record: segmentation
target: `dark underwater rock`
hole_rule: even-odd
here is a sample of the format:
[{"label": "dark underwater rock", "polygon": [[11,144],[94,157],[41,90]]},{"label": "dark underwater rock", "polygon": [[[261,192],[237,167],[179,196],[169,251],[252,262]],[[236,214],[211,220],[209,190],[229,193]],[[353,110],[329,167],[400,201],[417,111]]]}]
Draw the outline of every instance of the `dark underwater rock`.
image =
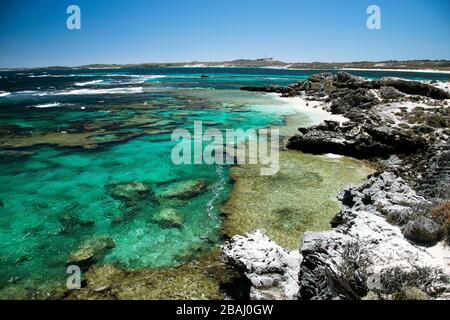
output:
[{"label": "dark underwater rock", "polygon": [[206,191],[207,187],[206,180],[202,179],[197,180],[191,180],[175,183],[170,186],[160,193],[160,197],[165,198],[176,198],[184,200],[192,198],[197,196]]},{"label": "dark underwater rock", "polygon": [[152,203],[145,200],[141,201],[143,202],[126,202],[122,203],[119,207],[121,214],[117,216],[112,220],[112,224],[125,223],[127,223],[134,219],[137,216],[143,212],[149,207],[153,204]]},{"label": "dark underwater rock", "polygon": [[26,161],[30,159],[34,154],[35,153],[27,151],[9,150],[0,150],[0,161],[9,161],[7,162],[14,161]]},{"label": "dark underwater rock", "polygon": [[16,259],[15,263],[17,264],[21,264],[27,262],[31,260],[31,256],[29,255],[24,255],[22,256],[21,256],[17,259]]},{"label": "dark underwater rock", "polygon": [[61,224],[62,224],[64,232],[65,231],[69,231],[75,229],[73,228],[82,227],[90,227],[94,225],[96,223],[92,220],[83,220],[78,217],[79,216],[68,214],[62,214],[58,219]]},{"label": "dark underwater rock", "polygon": [[146,210],[150,207],[158,203],[158,201],[150,185],[146,183],[137,181],[131,181],[133,182],[115,183],[106,185],[105,188],[108,194],[113,198],[122,202],[119,207],[121,214],[112,220],[112,224],[123,223],[127,223],[138,215]]},{"label": "dark underwater rock", "polygon": [[82,270],[86,270],[92,265],[99,261],[105,257],[107,253],[115,247],[115,243],[110,237],[104,236],[100,236],[91,238],[85,241],[74,251],[70,255],[67,261],[67,265],[77,265]]},{"label": "dark underwater rock", "polygon": [[130,270],[117,264],[100,264],[92,266],[84,275],[86,280],[85,285],[79,290],[66,290],[65,299],[84,300],[162,300],[166,299],[173,300],[187,300],[191,299],[198,300],[221,300],[225,298],[222,285],[230,283],[237,274],[228,267],[219,261],[218,252],[214,251],[203,255],[194,261],[184,263],[174,267],[155,268],[151,267]]},{"label": "dark underwater rock", "polygon": [[182,215],[176,210],[172,208],[164,208],[162,209],[152,216],[151,221],[165,228],[180,228],[183,226],[184,220]]},{"label": "dark underwater rock", "polygon": [[152,190],[149,184],[144,183],[142,182],[135,181],[131,182],[128,182],[109,184],[105,186],[105,188],[108,194],[115,199],[127,202],[138,202],[145,199],[151,195],[152,195]]}]

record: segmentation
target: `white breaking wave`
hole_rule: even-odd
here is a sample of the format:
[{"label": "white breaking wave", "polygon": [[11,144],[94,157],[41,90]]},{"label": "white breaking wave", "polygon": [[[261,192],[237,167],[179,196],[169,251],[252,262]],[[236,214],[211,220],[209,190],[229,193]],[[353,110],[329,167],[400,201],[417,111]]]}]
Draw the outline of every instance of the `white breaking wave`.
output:
[{"label": "white breaking wave", "polygon": [[[27,77],[32,78],[43,78],[48,77],[57,78],[76,77],[91,77],[102,76],[104,75],[86,74],[65,74],[61,75],[47,74],[42,74],[40,75],[31,75]],[[119,75],[109,75],[112,76],[121,76]]]},{"label": "white breaking wave", "polygon": [[122,84],[138,84],[143,83],[148,80],[155,79],[163,78],[167,76],[161,75],[129,75],[130,78],[134,78],[136,80],[130,79],[132,80],[118,81]]},{"label": "white breaking wave", "polygon": [[143,93],[143,87],[125,87],[123,88],[98,89],[83,89],[71,90],[51,92],[45,92],[37,94],[38,96],[65,95],[88,95],[111,94],[124,94]]},{"label": "white breaking wave", "polygon": [[147,76],[143,76],[146,80],[150,79],[163,78],[167,76],[163,75],[145,75]]},{"label": "white breaking wave", "polygon": [[47,74],[37,75],[31,74],[33,75],[29,75],[28,78],[37,78],[52,77],[57,77],[55,74],[55,76]]},{"label": "white breaking wave", "polygon": [[87,86],[100,83],[104,81],[102,80],[92,80],[94,81],[80,82],[75,83],[76,86],[82,86],[80,87]]},{"label": "white breaking wave", "polygon": [[[58,75],[50,74],[42,74],[38,75],[30,75],[27,77],[32,78],[45,78],[49,77],[54,78],[62,78],[81,77],[93,77],[102,76],[104,75],[86,74],[62,74]],[[110,75],[113,76],[120,76],[118,75]]]},{"label": "white breaking wave", "polygon": [[22,90],[24,91],[18,91],[13,93],[16,94],[22,94],[24,95],[33,94],[39,91],[33,90]]},{"label": "white breaking wave", "polygon": [[226,180],[224,170],[222,166],[217,166],[216,169],[216,173],[218,177],[218,181],[214,184],[213,189],[212,191],[213,195],[207,204],[207,213],[210,218],[214,217],[213,216],[213,212],[215,208],[216,201],[217,201],[221,194],[222,190],[224,190],[226,184]]},{"label": "white breaking wave", "polygon": [[10,96],[8,95],[12,94],[10,92],[0,91],[0,97]]},{"label": "white breaking wave", "polygon": [[53,102],[55,103],[41,104],[32,106],[30,107],[39,108],[46,108],[57,107],[61,106],[61,103]]},{"label": "white breaking wave", "polygon": [[87,69],[96,70],[100,70],[107,69],[105,70],[110,69],[119,69],[122,67],[90,67]]},{"label": "white breaking wave", "polygon": [[81,73],[79,74],[64,74],[60,75],[50,74],[30,75],[27,77],[32,78],[39,78],[52,77],[56,78],[73,77],[121,77],[138,78],[146,80],[149,79],[162,78],[167,76],[163,75],[141,75],[121,73],[109,73],[101,74],[103,73],[95,74],[89,74]]}]

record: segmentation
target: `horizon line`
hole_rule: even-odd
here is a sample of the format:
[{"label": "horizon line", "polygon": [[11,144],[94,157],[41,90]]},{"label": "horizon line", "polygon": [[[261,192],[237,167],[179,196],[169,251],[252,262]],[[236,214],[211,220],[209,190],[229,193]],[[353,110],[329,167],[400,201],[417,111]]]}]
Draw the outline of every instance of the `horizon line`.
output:
[{"label": "horizon line", "polygon": [[[338,61],[329,62],[321,61],[299,62],[284,62],[284,61],[266,58],[256,58],[252,59],[248,58],[239,58],[232,60],[210,61],[202,61],[198,60],[184,61],[158,62],[141,62],[119,63],[93,63],[78,65],[52,65],[28,67],[0,67],[0,70],[13,70],[36,69],[65,68],[69,69],[72,68],[79,68],[97,66],[132,66],[155,65],[164,65],[168,68],[170,65],[189,64],[223,64],[241,61],[274,63],[286,66],[298,64],[325,64],[330,65],[334,64],[338,65],[347,64],[370,63],[395,63],[418,62],[428,62],[432,63],[441,62],[446,62],[450,63],[450,59],[419,59],[397,60],[393,59],[385,60],[369,60],[347,61],[338,62]],[[258,66],[256,65],[246,67],[260,67],[260,68],[270,66],[270,64]],[[215,67],[213,65],[203,67]],[[223,65],[219,67],[227,67]],[[240,66],[245,67],[247,66]]]}]

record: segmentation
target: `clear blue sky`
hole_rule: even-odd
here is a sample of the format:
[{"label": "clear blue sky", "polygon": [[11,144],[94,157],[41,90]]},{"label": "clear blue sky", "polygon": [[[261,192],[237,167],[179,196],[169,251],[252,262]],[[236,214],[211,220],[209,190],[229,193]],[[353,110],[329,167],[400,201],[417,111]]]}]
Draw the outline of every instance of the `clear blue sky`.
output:
[{"label": "clear blue sky", "polygon": [[[129,63],[189,61],[193,60],[210,61],[261,57],[266,54],[280,60],[291,62],[383,60],[388,59],[450,59],[450,0],[444,0],[221,0],[27,0],[1,0],[0,5],[0,67],[24,67],[58,65],[77,65],[95,63]],[[366,25],[366,7],[371,4],[380,5],[382,16],[382,30],[367,30]],[[66,8],[71,4],[78,4],[81,9],[82,29],[69,31],[66,27]]]}]

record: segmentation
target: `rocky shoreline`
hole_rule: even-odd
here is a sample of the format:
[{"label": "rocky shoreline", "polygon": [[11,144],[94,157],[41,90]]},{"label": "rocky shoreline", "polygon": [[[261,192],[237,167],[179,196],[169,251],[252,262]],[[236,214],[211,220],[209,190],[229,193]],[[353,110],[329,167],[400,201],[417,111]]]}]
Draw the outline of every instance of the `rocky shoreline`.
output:
[{"label": "rocky shoreline", "polygon": [[333,153],[372,161],[381,168],[359,187],[348,188],[338,197],[343,207],[331,221],[332,230],[306,233],[299,251],[288,251],[279,246],[260,231],[244,236],[235,236],[222,247],[222,260],[242,272],[251,283],[250,298],[257,299],[444,299],[449,298],[450,250],[448,246],[450,225],[450,196],[446,187],[450,184],[450,93],[446,85],[389,78],[367,80],[342,72],[335,74],[318,74],[289,86],[243,87],[244,90],[278,93],[286,97],[299,96],[307,100],[318,101],[325,110],[346,117],[349,121],[342,123],[328,121],[313,127],[302,129],[287,141],[287,148],[315,154]]}]

